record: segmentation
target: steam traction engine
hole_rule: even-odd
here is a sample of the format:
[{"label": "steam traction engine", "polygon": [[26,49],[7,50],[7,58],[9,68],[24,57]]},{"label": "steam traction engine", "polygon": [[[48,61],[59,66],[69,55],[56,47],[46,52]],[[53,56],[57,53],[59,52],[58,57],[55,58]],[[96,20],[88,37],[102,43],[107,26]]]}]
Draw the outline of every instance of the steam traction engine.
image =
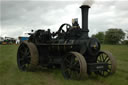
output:
[{"label": "steam traction engine", "polygon": [[[116,63],[114,58],[110,52],[106,51],[100,51],[100,45],[99,41],[95,38],[89,38],[88,35],[89,30],[88,29],[88,10],[90,7],[86,5],[83,5],[80,7],[82,11],[82,27],[81,29],[79,25],[77,19],[73,19],[72,22],[72,26],[68,24],[62,24],[57,32],[53,33],[50,32],[50,29],[46,30],[48,31],[42,30],[38,30],[34,33],[30,33],[30,36],[28,41],[25,41],[21,43],[18,49],[17,56],[17,61],[19,69],[23,71],[31,70],[40,65],[40,66],[45,67],[50,67],[54,66],[59,67],[62,69],[62,73],[65,78],[68,79],[80,79],[85,77],[93,72],[99,75],[103,76],[107,76],[114,73],[116,70]],[[64,27],[65,25],[66,29],[64,31]]]}]

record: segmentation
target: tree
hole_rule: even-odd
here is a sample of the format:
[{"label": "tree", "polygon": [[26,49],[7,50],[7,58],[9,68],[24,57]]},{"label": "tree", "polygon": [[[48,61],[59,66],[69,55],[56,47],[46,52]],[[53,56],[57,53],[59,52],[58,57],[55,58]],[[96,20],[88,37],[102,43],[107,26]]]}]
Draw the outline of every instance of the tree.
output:
[{"label": "tree", "polygon": [[105,35],[104,32],[99,32],[96,34],[91,36],[96,38],[101,42],[99,43],[104,43],[104,39]]},{"label": "tree", "polygon": [[123,40],[124,40],[125,36],[125,34],[122,29],[114,29],[113,28],[109,29],[109,30],[105,32],[105,42],[109,44],[117,44]]},{"label": "tree", "polygon": [[125,40],[121,42],[123,43],[121,44],[128,45],[128,40]]}]

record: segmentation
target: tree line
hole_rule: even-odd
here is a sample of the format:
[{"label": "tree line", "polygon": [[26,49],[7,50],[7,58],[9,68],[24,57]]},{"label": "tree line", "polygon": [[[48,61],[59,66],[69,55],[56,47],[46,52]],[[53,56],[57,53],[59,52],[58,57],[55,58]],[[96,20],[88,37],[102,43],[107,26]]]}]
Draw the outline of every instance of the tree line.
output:
[{"label": "tree line", "polygon": [[[127,44],[128,46],[128,40],[124,40],[125,38],[126,33],[121,29],[111,28],[106,31],[104,32],[98,32],[97,34],[93,34],[92,37],[94,37],[98,39],[99,39],[100,43],[105,44]],[[128,37],[127,36],[127,38],[128,38]]]}]

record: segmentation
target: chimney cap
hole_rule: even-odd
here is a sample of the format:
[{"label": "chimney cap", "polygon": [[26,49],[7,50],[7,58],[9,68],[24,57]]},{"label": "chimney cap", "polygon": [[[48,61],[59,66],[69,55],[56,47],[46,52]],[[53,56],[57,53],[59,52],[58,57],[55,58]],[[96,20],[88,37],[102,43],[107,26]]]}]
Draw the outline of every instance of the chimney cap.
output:
[{"label": "chimney cap", "polygon": [[86,8],[84,7],[90,8],[90,6],[88,5],[81,5],[80,8]]}]

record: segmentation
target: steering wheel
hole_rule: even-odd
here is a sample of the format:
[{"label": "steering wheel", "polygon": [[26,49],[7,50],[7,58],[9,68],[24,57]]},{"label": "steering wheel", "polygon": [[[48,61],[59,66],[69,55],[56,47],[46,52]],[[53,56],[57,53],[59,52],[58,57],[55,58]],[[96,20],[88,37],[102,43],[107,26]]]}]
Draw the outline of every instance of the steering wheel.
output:
[{"label": "steering wheel", "polygon": [[58,33],[60,33],[65,32],[63,29],[64,26],[66,26],[66,33],[67,32],[73,27],[69,24],[65,23],[63,24],[62,24],[57,32]]}]

